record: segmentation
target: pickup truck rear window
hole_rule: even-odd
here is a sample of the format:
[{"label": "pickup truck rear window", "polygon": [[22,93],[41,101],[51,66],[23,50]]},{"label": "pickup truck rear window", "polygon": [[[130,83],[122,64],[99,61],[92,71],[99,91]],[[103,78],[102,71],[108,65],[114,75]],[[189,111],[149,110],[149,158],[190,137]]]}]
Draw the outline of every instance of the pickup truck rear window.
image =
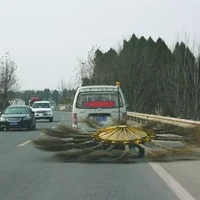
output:
[{"label": "pickup truck rear window", "polygon": [[76,106],[78,108],[86,109],[99,108],[103,108],[107,109],[112,108],[117,108],[118,106],[118,101],[120,101],[120,107],[123,106],[123,103],[120,95],[116,92],[104,93],[96,92],[92,92],[90,93],[80,93],[78,96]]}]

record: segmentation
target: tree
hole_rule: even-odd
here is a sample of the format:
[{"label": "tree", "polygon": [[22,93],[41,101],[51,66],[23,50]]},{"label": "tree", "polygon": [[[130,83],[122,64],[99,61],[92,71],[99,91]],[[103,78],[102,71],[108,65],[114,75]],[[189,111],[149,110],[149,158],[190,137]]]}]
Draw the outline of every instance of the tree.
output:
[{"label": "tree", "polygon": [[60,97],[59,92],[56,90],[55,89],[52,93],[52,98],[56,103],[57,105],[59,103]]},{"label": "tree", "polygon": [[0,89],[2,108],[3,109],[7,106],[7,102],[9,98],[8,93],[9,95],[9,91],[15,91],[17,90],[17,86],[18,80],[16,73],[17,67],[16,63],[12,60],[8,52],[7,54],[0,59]]},{"label": "tree", "polygon": [[44,89],[43,94],[44,101],[45,100],[49,100],[50,96],[51,98],[51,93],[50,89],[46,89],[48,88]]},{"label": "tree", "polygon": [[194,72],[193,85],[194,86],[193,89],[193,104],[192,102],[194,113],[194,119],[198,119],[200,116],[199,112],[200,108],[200,53],[197,58],[196,63],[194,68]]},{"label": "tree", "polygon": [[163,79],[165,86],[164,90],[166,99],[170,102],[170,106],[173,111],[173,115],[177,117],[186,118],[193,118],[194,116],[193,103],[194,95],[193,97],[194,91],[194,75],[196,63],[194,55],[186,45],[185,43],[181,42],[182,43],[177,42],[175,48],[173,52],[173,61],[168,65],[165,68]]},{"label": "tree", "polygon": [[58,90],[62,95],[63,93],[63,92],[66,87],[66,85],[63,79],[59,82],[61,83],[58,85]]},{"label": "tree", "polygon": [[87,60],[79,59],[78,63],[78,67],[75,69],[77,70],[76,81],[78,84],[79,85],[90,85],[94,84],[96,80],[94,76],[94,70],[95,72],[94,66],[95,68],[95,62],[96,54],[99,50],[100,52],[99,48],[95,47],[91,47],[93,48],[88,52],[88,55]]},{"label": "tree", "polygon": [[133,110],[137,112],[153,113],[158,113],[162,112],[164,115],[168,115],[189,118],[194,116],[194,113],[198,113],[200,105],[199,100],[200,91],[199,82],[200,84],[199,77],[200,73],[199,66],[199,62],[195,61],[195,57],[189,48],[182,42],[177,44],[173,52],[171,51],[162,39],[159,37],[155,43],[150,36],[148,40],[143,37],[138,38],[133,34],[129,41],[124,40],[119,52],[111,48],[111,49],[104,53],[99,48],[94,52],[88,54],[88,60],[80,63],[81,66],[80,75],[82,81],[82,85],[101,84],[114,84],[117,80],[121,82],[121,86],[124,93],[126,101],[129,106],[129,110]]}]

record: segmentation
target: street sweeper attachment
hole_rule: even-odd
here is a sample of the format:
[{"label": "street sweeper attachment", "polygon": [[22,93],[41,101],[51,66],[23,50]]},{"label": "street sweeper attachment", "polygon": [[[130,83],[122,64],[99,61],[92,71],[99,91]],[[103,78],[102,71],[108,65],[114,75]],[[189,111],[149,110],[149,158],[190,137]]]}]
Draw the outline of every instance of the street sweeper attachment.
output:
[{"label": "street sweeper attachment", "polygon": [[[200,153],[199,146],[200,144],[200,127],[184,128],[172,126],[165,126],[158,128],[152,127],[152,125],[148,125],[141,127],[137,127],[129,125],[118,125],[102,128],[98,128],[96,132],[92,133],[84,132],[80,130],[74,129],[63,124],[59,124],[54,129],[46,128],[42,129],[43,136],[40,137],[32,141],[35,148],[45,151],[55,152],[54,157],[64,162],[86,162],[91,163],[95,162],[118,163],[130,163],[141,160],[142,158],[149,161],[171,161],[179,159],[200,159]],[[177,147],[173,147],[171,140],[172,141],[180,142],[184,145]],[[169,145],[165,145],[168,141]],[[164,143],[160,141],[165,141]]]},{"label": "street sweeper attachment", "polygon": [[[182,127],[163,124],[162,125],[155,122],[150,122],[143,126],[127,124],[126,117],[121,117],[126,111],[126,107],[120,107],[120,98],[118,94],[117,113],[115,117],[116,122],[114,121],[106,127],[99,126],[99,124],[94,121],[87,119],[80,121],[89,127],[97,130],[93,133],[85,132],[81,130],[70,127],[63,124],[59,124],[54,128],[45,128],[40,131],[45,135],[32,141],[35,148],[45,151],[57,152],[53,155],[61,161],[70,162],[92,162],[131,163],[137,160],[146,159],[149,161],[155,161],[185,159],[199,159],[200,157],[199,149],[200,143],[200,127]],[[120,82],[117,82],[115,87],[116,92],[120,93]],[[172,142],[181,142],[182,146],[173,146]],[[92,104],[87,102],[87,106],[94,106],[94,101]],[[108,87],[102,86],[97,86],[105,89]],[[90,87],[91,92],[95,87]],[[77,109],[72,112],[77,114]],[[75,120],[77,123],[77,115]]]},{"label": "street sweeper attachment", "polygon": [[[82,132],[82,131],[68,127],[60,123],[56,128],[52,129],[42,129],[42,133],[46,134],[41,138],[36,139],[32,141],[35,147],[41,150],[46,151],[59,152],[54,155],[65,161],[95,162],[96,161],[104,160],[115,162],[127,162],[134,158],[143,157],[145,152],[143,146],[147,142],[151,141],[154,136],[153,132],[147,130],[139,129],[136,127],[129,127],[126,125],[122,125],[102,128],[91,134]],[[138,152],[134,150],[138,148]]]}]

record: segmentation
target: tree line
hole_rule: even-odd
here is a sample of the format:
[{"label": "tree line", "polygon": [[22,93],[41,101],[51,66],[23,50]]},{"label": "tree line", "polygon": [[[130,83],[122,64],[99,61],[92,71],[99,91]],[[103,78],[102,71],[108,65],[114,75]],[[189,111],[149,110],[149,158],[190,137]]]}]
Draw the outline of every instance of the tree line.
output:
[{"label": "tree line", "polygon": [[58,90],[51,90],[47,88],[43,90],[31,90],[19,91],[15,93],[15,98],[19,98],[25,101],[25,102],[27,105],[31,97],[39,97],[43,100],[51,100],[55,102],[57,104],[72,104],[75,93],[75,89],[68,89],[64,88],[62,91]]},{"label": "tree line", "polygon": [[123,44],[119,50],[111,48],[106,52],[101,51],[100,48],[94,49],[88,53],[88,59],[80,61],[78,74],[83,86],[84,85],[90,85],[113,84],[117,81],[121,81],[121,87],[124,93],[128,106],[128,110],[136,112],[158,114],[189,119],[198,119],[200,115],[200,55],[195,56],[191,49],[183,42],[177,42],[173,50],[168,47],[162,38],[158,38],[155,42],[150,36],[147,40],[145,37],[137,37],[133,34],[129,40],[124,40]]}]

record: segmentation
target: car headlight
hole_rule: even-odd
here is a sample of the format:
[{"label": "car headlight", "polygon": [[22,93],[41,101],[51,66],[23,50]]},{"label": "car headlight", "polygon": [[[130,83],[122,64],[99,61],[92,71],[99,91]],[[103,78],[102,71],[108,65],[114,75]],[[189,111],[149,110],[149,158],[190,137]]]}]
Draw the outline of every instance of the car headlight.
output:
[{"label": "car headlight", "polygon": [[1,117],[0,116],[0,120],[1,122],[5,122],[7,120],[5,118]]}]

